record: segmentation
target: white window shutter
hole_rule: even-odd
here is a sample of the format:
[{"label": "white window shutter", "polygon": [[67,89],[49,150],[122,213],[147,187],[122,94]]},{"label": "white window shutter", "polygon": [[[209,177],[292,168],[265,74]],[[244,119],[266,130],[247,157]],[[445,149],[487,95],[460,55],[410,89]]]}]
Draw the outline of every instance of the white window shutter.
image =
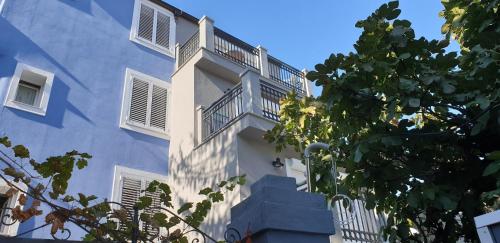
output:
[{"label": "white window shutter", "polygon": [[120,201],[122,205],[126,207],[126,209],[130,211],[131,215],[133,215],[133,208],[135,204],[138,200],[140,196],[141,192],[142,184],[141,180],[131,179],[133,178],[122,177],[122,181],[121,196]]},{"label": "white window shutter", "polygon": [[166,130],[167,122],[167,108],[168,92],[166,88],[163,88],[156,85],[153,85],[151,104],[150,122],[150,126],[160,129],[164,131]]},{"label": "white window shutter", "polygon": [[140,10],[140,14],[138,28],[138,36],[142,38],[152,42],[153,38],[154,15],[155,10],[152,8],[143,4],[141,4]]},{"label": "white window shutter", "polygon": [[[145,196],[149,197],[152,199],[152,203],[150,208],[146,209],[144,213],[148,214],[152,217],[156,213],[160,212],[159,207],[161,207],[160,196],[161,192],[158,190],[154,192],[151,192],[145,191]],[[158,229],[154,228],[150,225],[143,224],[142,228],[143,228],[144,232],[146,229],[149,233],[154,235],[158,233]],[[149,185],[150,183],[148,180],[146,183],[146,189]]]},{"label": "white window shutter", "polygon": [[138,79],[133,77],[132,84],[131,97],[130,101],[129,120],[133,122],[139,123],[146,126],[147,116],[148,103],[149,89],[149,83]]},{"label": "white window shutter", "polygon": [[168,49],[170,48],[170,20],[171,22],[170,17],[160,12],[157,12],[156,36],[156,44]]}]

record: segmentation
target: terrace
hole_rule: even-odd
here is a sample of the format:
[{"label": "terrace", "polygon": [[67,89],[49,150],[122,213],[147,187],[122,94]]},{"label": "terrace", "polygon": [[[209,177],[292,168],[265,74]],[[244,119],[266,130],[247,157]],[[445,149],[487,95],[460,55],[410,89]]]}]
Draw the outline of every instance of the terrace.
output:
[{"label": "terrace", "polygon": [[[255,47],[213,26],[213,21],[204,16],[199,22],[198,31],[191,36],[185,43],[176,47],[176,67],[177,71],[184,68],[198,53],[202,53],[200,58],[196,61],[195,65],[201,66],[208,70],[218,70],[216,74],[225,75],[230,80],[234,80],[235,85],[212,103],[200,108],[198,118],[202,121],[199,128],[201,136],[200,140],[205,141],[224,129],[244,114],[251,113],[272,122],[279,122],[279,100],[284,97],[286,93],[294,91],[300,96],[310,95],[310,89],[309,84],[305,78],[306,71],[301,71],[269,55],[266,49],[260,46]],[[227,66],[229,65],[238,66],[235,70]]]}]

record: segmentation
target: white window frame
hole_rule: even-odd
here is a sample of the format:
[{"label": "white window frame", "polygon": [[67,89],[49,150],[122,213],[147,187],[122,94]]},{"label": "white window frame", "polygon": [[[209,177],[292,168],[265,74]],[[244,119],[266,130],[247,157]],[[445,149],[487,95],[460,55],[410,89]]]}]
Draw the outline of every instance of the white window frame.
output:
[{"label": "white window frame", "polygon": [[[175,52],[176,28],[175,17],[173,13],[158,5],[148,0],[135,0],[133,17],[130,35],[130,40],[137,43],[145,46],[168,56],[175,58]],[[154,15],[153,26],[152,42],[143,38],[139,37],[138,33],[140,14],[141,3],[154,9],[155,13]],[[170,17],[169,38],[169,48],[166,48],[156,44],[155,45],[156,39],[157,11]]]},{"label": "white window frame", "polygon": [[6,0],[0,0],[0,15],[1,15],[3,8],[5,4]]},{"label": "white window frame", "polygon": [[[52,87],[53,84],[54,74],[47,71],[30,66],[22,63],[18,63],[16,67],[15,71],[10,83],[8,91],[4,103],[5,106],[29,112],[33,113],[38,115],[45,116],[47,109]],[[20,83],[22,74],[24,71],[28,71],[46,78],[44,83],[41,87],[37,95],[37,105],[34,106],[22,103],[15,100]],[[24,80],[27,81],[29,84],[29,80]]]},{"label": "white window frame", "polygon": [[[18,230],[20,223],[18,219],[16,222],[11,225],[3,225],[5,224],[0,225],[0,235],[3,236],[13,236],[17,235]],[[21,194],[23,194],[21,191],[17,191],[10,197],[6,203],[6,207],[10,208],[14,208],[19,205],[19,204],[18,200]],[[4,180],[0,180],[0,194],[5,194],[11,187]],[[21,189],[26,191],[28,189],[25,185],[17,183],[13,181],[9,182]],[[0,217],[3,217],[4,211],[0,209]],[[23,207],[21,204],[21,209],[23,209]],[[12,213],[10,212],[5,212],[6,213]]]},{"label": "white window frame", "polygon": [[[167,183],[167,176],[145,171],[118,165],[114,165],[114,169],[113,186],[111,195],[112,201],[116,202],[120,202],[121,198],[122,188],[122,177],[125,177],[141,181],[141,185],[144,187],[146,181],[151,181],[156,180],[162,183]],[[144,191],[147,188],[143,188]]]},{"label": "white window frame", "polygon": [[[170,115],[169,113],[171,101],[171,86],[169,82],[147,75],[129,68],[126,69],[122,103],[120,121],[120,127],[126,129],[141,133],[160,138],[168,140],[170,139],[169,133],[170,119]],[[128,118],[130,109],[130,105],[132,92],[132,82],[134,78],[136,78],[149,83],[150,87],[154,85],[167,89],[166,127],[164,131],[147,125],[143,125],[129,120]],[[151,109],[151,99],[152,95],[149,91],[148,109]],[[147,119],[146,124],[150,123],[149,122],[151,110],[147,111]]]}]

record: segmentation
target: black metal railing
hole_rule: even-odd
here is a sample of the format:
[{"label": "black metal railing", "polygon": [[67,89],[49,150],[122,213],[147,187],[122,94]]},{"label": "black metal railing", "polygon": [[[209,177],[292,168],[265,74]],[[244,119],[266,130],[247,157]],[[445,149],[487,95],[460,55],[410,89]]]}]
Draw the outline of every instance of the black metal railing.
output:
[{"label": "black metal railing", "polygon": [[185,44],[182,45],[179,49],[179,56],[178,54],[179,62],[179,66],[180,66],[189,60],[196,52],[199,48],[200,47],[199,42],[199,32],[197,31],[194,35],[187,40]]},{"label": "black metal railing", "polygon": [[345,208],[341,200],[335,202],[335,206],[339,222],[345,222],[340,225],[343,239],[351,241],[366,242],[371,242],[376,243],[381,242],[380,228],[386,225],[386,219],[384,215],[377,213],[373,210],[366,209],[364,201],[360,199],[356,199],[351,206],[352,208]]},{"label": "black metal railing", "polygon": [[261,81],[260,86],[261,84],[261,94],[262,106],[263,116],[272,120],[279,121],[280,119],[279,115],[280,107],[280,100],[286,96],[286,91],[283,90],[275,86],[265,82]]},{"label": "black metal railing", "polygon": [[204,141],[205,140],[210,137],[224,128],[243,113],[242,88],[241,84],[239,84],[233,88],[225,93],[221,98],[216,101],[205,110],[203,112],[202,119],[203,123],[202,132]]},{"label": "black metal railing", "polygon": [[289,88],[294,89],[298,93],[305,93],[304,84],[305,78],[303,73],[299,70],[273,57],[268,54],[269,74],[270,78],[275,81]]},{"label": "black metal railing", "polygon": [[259,61],[259,50],[251,45],[248,44],[220,30],[216,28],[214,30],[214,42],[215,52],[220,55],[224,57],[234,61],[242,65],[253,68],[258,69],[260,68]]}]

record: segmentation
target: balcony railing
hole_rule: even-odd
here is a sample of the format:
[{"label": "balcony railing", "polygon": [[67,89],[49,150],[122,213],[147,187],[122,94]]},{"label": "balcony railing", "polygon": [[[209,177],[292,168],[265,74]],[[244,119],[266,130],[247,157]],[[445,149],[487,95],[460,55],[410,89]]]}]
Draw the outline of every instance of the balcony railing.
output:
[{"label": "balcony railing", "polygon": [[220,30],[215,28],[214,31],[214,48],[216,53],[227,58],[245,66],[251,67],[259,70],[259,50],[256,48]]},{"label": "balcony railing", "polygon": [[241,83],[232,89],[226,92],[220,99],[216,101],[205,110],[204,110],[202,115],[203,123],[202,134],[203,132],[203,140],[210,138],[214,134],[222,130],[234,120],[240,116],[243,112],[242,89]]},{"label": "balcony railing", "polygon": [[179,60],[178,61],[180,66],[182,65],[192,57],[200,47],[199,42],[199,32],[197,31],[187,42],[179,48],[179,52],[178,56]]},{"label": "balcony railing", "polygon": [[271,56],[268,56],[269,71],[269,75],[271,79],[285,86],[295,90],[299,93],[305,93],[304,84],[305,79],[304,74],[299,70]]},{"label": "balcony railing", "polygon": [[259,71],[261,76],[269,80],[267,81],[287,90],[285,91],[293,90],[302,95],[306,94],[309,89],[305,77],[305,73],[267,54],[267,50],[263,47],[255,47],[215,27],[214,27],[212,19],[205,17],[199,21],[199,26],[198,30],[187,42],[178,48],[177,55],[177,68],[181,67],[187,61],[201,48],[235,62],[243,66],[251,68]]},{"label": "balcony railing", "polygon": [[279,114],[280,108],[280,100],[286,96],[286,91],[279,88],[266,82],[261,82],[260,85],[261,90],[262,110],[263,116],[269,119],[276,121],[280,120]]}]

